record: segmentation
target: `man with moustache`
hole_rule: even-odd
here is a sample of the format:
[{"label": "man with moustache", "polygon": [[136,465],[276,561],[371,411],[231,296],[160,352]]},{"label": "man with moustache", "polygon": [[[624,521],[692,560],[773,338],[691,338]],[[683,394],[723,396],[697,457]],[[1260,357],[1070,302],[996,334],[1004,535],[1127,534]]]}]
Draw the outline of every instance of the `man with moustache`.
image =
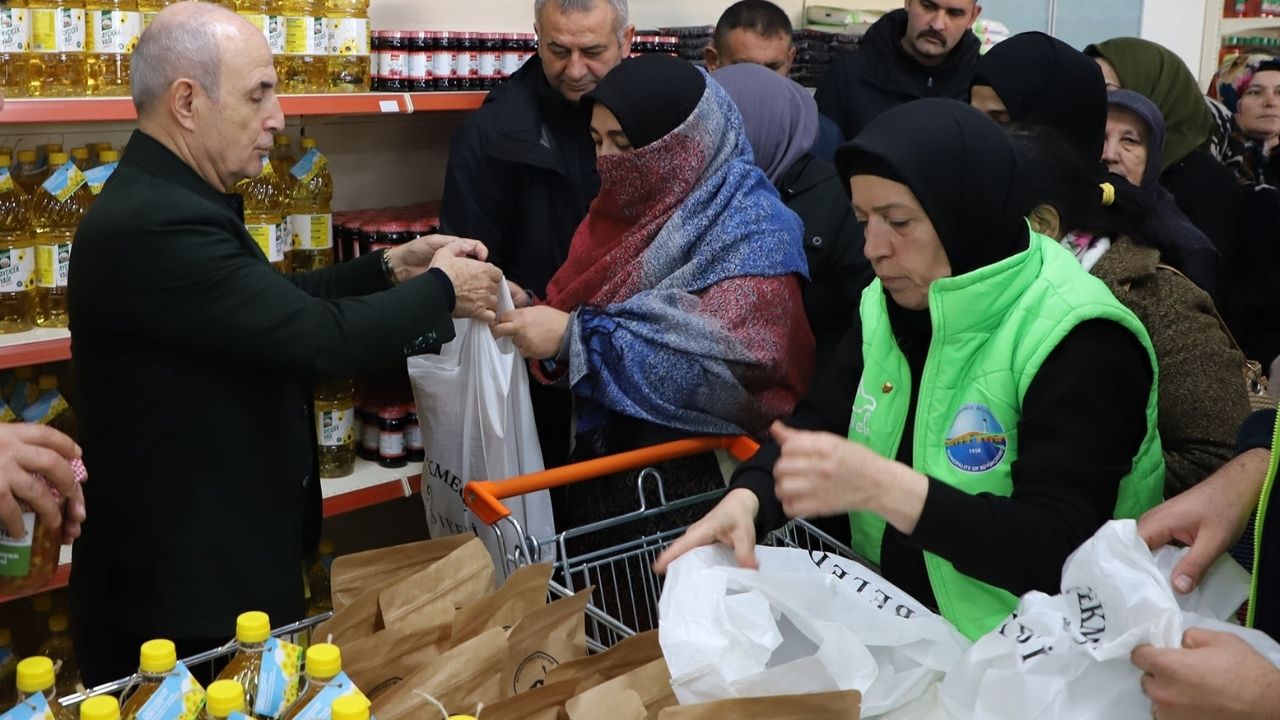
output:
[{"label": "man with moustache", "polygon": [[886,14],[868,30],[858,51],[845,54],[832,65],[815,96],[819,111],[836,122],[845,138],[852,139],[876,116],[898,105],[922,98],[941,97],[968,102],[969,86],[981,43],[970,30],[982,10],[977,0],[905,0],[905,8]]}]

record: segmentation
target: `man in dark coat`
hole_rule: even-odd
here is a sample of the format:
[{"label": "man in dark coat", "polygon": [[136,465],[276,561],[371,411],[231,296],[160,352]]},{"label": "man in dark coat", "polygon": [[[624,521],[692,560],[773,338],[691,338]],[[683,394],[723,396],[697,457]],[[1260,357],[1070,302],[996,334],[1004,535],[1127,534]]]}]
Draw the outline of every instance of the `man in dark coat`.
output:
[{"label": "man in dark coat", "polygon": [[970,30],[982,10],[977,0],[906,0],[906,8],[888,13],[869,29],[857,51],[845,54],[834,62],[815,95],[820,113],[835,121],[846,139],[854,139],[864,126],[884,111],[919,98],[939,97],[968,101],[970,80],[979,54],[980,42]]},{"label": "man in dark coat", "polygon": [[132,91],[140,122],[116,171],[78,230],[67,289],[84,456],[94,478],[84,489],[91,515],[74,547],[71,589],[75,648],[84,682],[92,686],[133,672],[140,643],[155,636],[173,639],[181,656],[223,644],[233,633],[238,612],[265,610],[276,625],[298,620],[304,614],[303,558],[317,535],[322,505],[309,389],[314,380],[344,378],[453,339],[452,316],[493,320],[500,271],[467,255],[484,258],[484,246],[472,240],[425,238],[316,272],[287,276],[275,272],[244,226],[241,199],[231,193],[238,181],[257,175],[283,122],[270,50],[259,30],[232,12],[211,3],[180,3],[161,12],[143,35],[132,57]]},{"label": "man in dark coat", "polygon": [[[490,260],[503,270],[508,280],[538,296],[566,258],[572,237],[599,189],[594,146],[589,130],[589,116],[579,107],[580,98],[595,87],[602,77],[629,55],[635,27],[629,25],[627,0],[535,0],[535,30],[539,39],[538,54],[489,95],[482,107],[466,119],[451,140],[440,219],[444,232],[480,240],[490,249]],[[545,388],[535,382],[530,387],[545,463],[550,468],[568,460],[570,396],[562,391]]]}]

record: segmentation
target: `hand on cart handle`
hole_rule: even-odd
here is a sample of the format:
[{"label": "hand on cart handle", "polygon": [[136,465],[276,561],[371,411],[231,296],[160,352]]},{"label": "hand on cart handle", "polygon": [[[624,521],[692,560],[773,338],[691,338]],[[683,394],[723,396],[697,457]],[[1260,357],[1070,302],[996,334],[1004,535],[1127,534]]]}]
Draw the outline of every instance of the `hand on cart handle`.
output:
[{"label": "hand on cart handle", "polygon": [[[63,543],[68,543],[80,535],[80,526],[86,516],[84,497],[70,462],[81,457],[82,450],[70,437],[48,426],[23,423],[0,424],[0,524],[11,537],[22,537],[25,533],[19,502],[25,503],[38,514],[40,521],[54,527],[63,527]],[[62,500],[55,499],[45,483],[45,479],[57,490]]]},{"label": "hand on cart handle", "polygon": [[717,542],[729,546],[734,552],[738,566],[755,570],[758,566],[754,551],[756,540],[755,520],[759,507],[759,500],[753,492],[744,488],[738,488],[731,491],[704,517],[692,525],[658,557],[653,566],[654,572],[664,574],[671,563],[690,550]]}]

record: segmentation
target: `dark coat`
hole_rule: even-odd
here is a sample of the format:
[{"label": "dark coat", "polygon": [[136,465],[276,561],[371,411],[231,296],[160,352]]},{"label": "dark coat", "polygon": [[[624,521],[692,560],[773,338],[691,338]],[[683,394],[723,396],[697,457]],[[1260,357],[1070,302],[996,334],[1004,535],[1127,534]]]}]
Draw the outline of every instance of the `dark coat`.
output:
[{"label": "dark coat", "polygon": [[578,106],[566,102],[547,82],[539,57],[533,57],[503,85],[489,94],[481,108],[467,117],[451,140],[441,210],[442,231],[483,241],[490,250],[490,260],[521,286],[543,295],[547,283],[567,257],[570,242],[599,188],[588,115]]},{"label": "dark coat", "polygon": [[909,56],[900,44],[908,25],[906,10],[896,10],[885,15],[868,30],[858,50],[844,53],[833,62],[815,95],[819,111],[837,124],[845,139],[852,140],[873,119],[886,110],[917,99],[935,97],[969,101],[969,88],[981,43],[972,32],[967,32],[941,65],[927,68]]},{"label": "dark coat", "polygon": [[93,481],[84,485],[89,516],[75,545],[71,587],[78,623],[106,623],[139,637],[203,638],[232,637],[237,614],[252,609],[266,611],[277,626],[301,618],[304,608],[302,574],[307,535],[316,536],[321,508],[310,386],[314,379],[352,377],[382,363],[403,358],[408,348],[423,348],[453,339],[452,287],[434,271],[389,289],[377,253],[316,272],[285,276],[273,270],[245,228],[234,196],[221,194],[161,143],[135,131],[119,166],[76,233],[68,293],[82,447]]},{"label": "dark coat", "polygon": [[1209,295],[1184,276],[1170,269],[1157,267],[1161,260],[1159,251],[1122,237],[1099,259],[1092,271],[1147,328],[1159,365],[1158,419],[1166,467],[1165,492],[1166,498],[1186,490],[1203,480],[1231,458],[1237,430],[1250,412],[1242,371],[1243,358],[1221,327]]},{"label": "dark coat", "polygon": [[852,213],[849,197],[843,188],[832,163],[806,155],[795,162],[779,179],[776,185],[784,203],[801,218],[804,225],[804,247],[810,270],[810,280],[804,291],[804,305],[817,348],[814,378],[819,377],[831,358],[837,344],[853,325],[862,292],[875,276],[864,255],[862,230]]}]

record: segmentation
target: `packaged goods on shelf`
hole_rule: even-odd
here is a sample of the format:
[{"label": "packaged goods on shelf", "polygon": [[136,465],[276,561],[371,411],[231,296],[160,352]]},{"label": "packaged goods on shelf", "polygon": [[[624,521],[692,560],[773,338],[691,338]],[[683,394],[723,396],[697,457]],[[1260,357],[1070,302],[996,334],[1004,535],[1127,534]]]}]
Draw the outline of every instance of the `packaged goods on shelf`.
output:
[{"label": "packaged goods on shelf", "polygon": [[536,36],[531,33],[505,33],[423,30],[382,30],[373,32],[372,41],[373,54],[372,87],[375,91],[398,92],[461,91],[487,90],[497,86],[522,66],[537,50]]}]

